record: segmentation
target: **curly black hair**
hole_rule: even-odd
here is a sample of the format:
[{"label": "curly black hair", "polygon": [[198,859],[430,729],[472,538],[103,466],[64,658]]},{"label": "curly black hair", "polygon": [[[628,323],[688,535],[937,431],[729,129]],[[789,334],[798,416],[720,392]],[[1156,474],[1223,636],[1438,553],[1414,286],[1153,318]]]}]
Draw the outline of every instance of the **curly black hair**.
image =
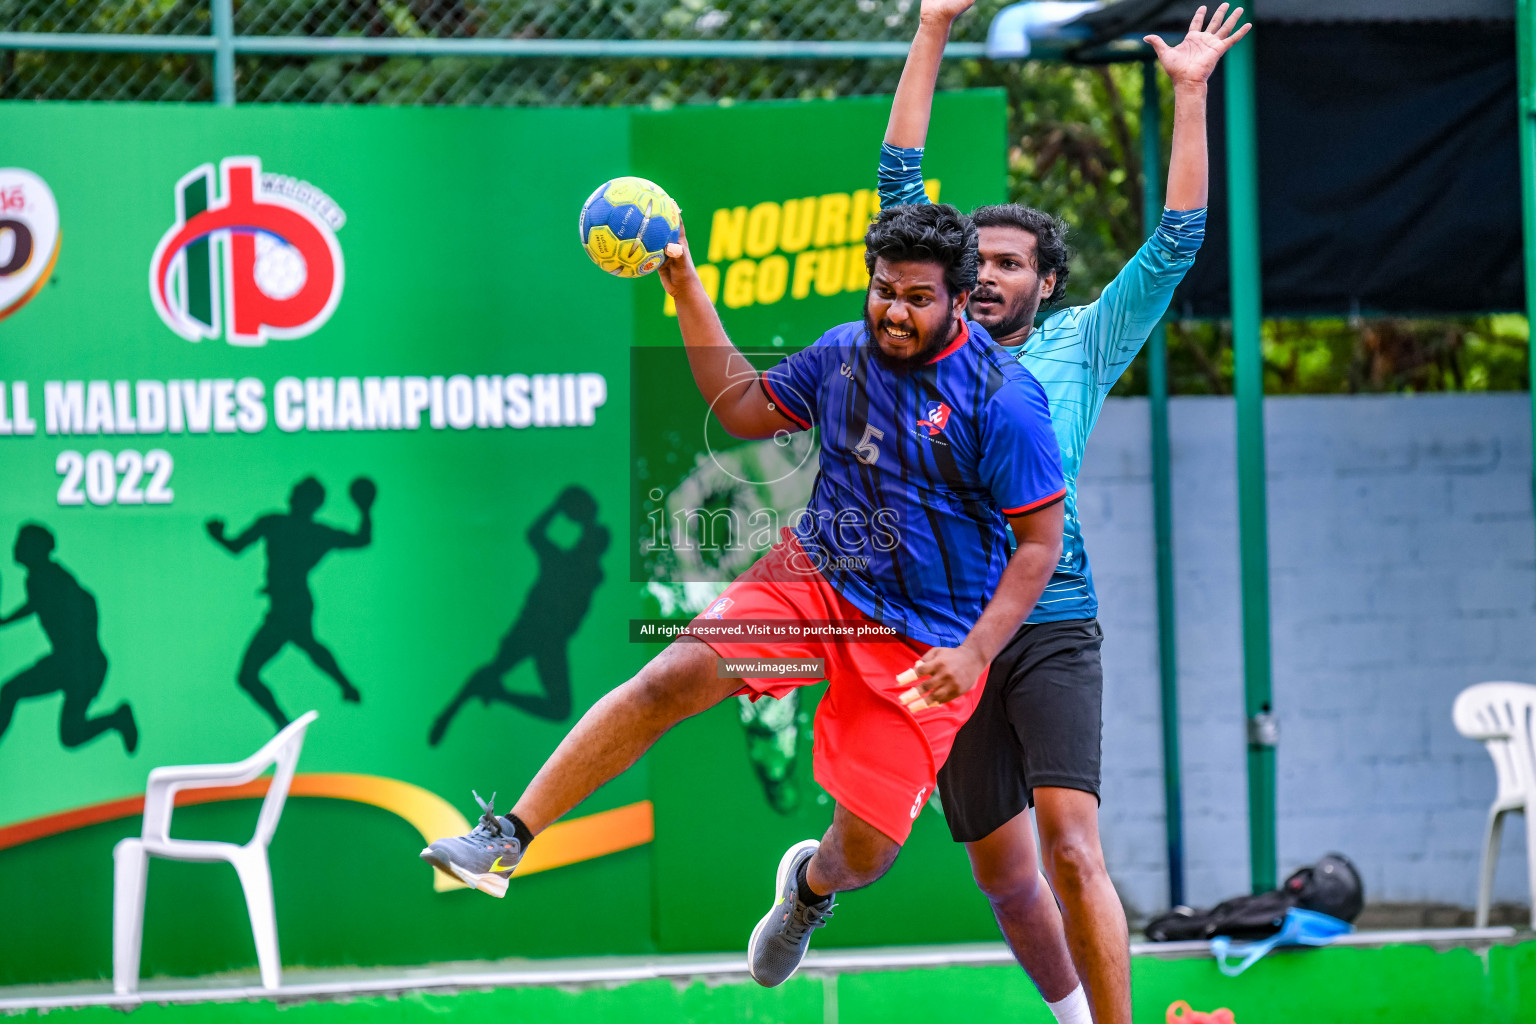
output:
[{"label": "curly black hair", "polygon": [[1055,272],[1055,282],[1052,292],[1040,302],[1042,310],[1057,301],[1065,294],[1067,280],[1070,272],[1069,263],[1072,254],[1066,240],[1067,225],[1060,219],[1037,209],[1017,204],[999,204],[980,207],[973,212],[972,219],[977,227],[1014,227],[1030,233],[1036,238],[1035,269],[1040,278]]},{"label": "curly black hair", "polygon": [[866,267],[872,274],[877,259],[883,258],[888,262],[932,262],[943,266],[945,286],[950,296],[971,290],[976,286],[978,270],[977,231],[971,219],[951,205],[918,204],[890,207],[883,210],[866,233]]}]

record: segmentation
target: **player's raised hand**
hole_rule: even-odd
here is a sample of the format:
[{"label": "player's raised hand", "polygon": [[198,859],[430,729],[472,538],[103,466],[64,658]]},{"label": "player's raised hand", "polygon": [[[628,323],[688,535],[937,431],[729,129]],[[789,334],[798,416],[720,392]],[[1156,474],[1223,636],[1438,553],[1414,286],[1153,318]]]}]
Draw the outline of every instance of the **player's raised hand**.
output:
[{"label": "player's raised hand", "polygon": [[1178,46],[1170,46],[1157,35],[1146,35],[1143,40],[1153,47],[1162,66],[1175,86],[1186,84],[1202,84],[1206,82],[1223,54],[1248,33],[1252,26],[1251,22],[1238,26],[1244,8],[1237,7],[1228,14],[1229,4],[1222,3],[1206,23],[1206,6],[1197,9],[1184,40]]},{"label": "player's raised hand", "polygon": [[349,494],[355,505],[364,512],[368,511],[374,505],[377,495],[377,488],[375,482],[369,477],[358,477],[352,481],[349,487]]},{"label": "player's raised hand", "polygon": [[900,694],[899,698],[909,711],[916,712],[951,701],[972,689],[987,666],[986,660],[970,647],[962,645],[956,648],[932,648],[913,667],[897,677],[897,682],[915,684]]},{"label": "player's raised hand", "polygon": [[665,291],[675,297],[679,288],[690,278],[697,279],[697,273],[686,238],[686,225],[680,225],[678,241],[667,245],[665,249],[666,258],[657,272]]},{"label": "player's raised hand", "polygon": [[975,0],[922,0],[920,8],[920,20],[924,22],[940,22],[947,26],[960,15],[974,6]]},{"label": "player's raised hand", "polygon": [[225,521],[221,518],[214,517],[207,520],[205,527],[208,534],[215,540],[222,541],[225,535],[226,525]]}]

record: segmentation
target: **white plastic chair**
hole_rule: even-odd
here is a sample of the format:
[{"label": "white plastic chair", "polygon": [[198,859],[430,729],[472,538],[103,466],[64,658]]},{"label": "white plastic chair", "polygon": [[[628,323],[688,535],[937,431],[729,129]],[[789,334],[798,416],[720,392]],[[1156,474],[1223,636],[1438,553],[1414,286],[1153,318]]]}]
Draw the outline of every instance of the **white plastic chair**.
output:
[{"label": "white plastic chair", "polygon": [[1504,815],[1517,810],[1524,814],[1527,833],[1527,870],[1533,906],[1532,923],[1536,928],[1536,812],[1536,748],[1533,744],[1533,727],[1536,723],[1536,686],[1513,682],[1483,682],[1467,688],[1458,695],[1453,707],[1453,722],[1460,733],[1467,738],[1482,741],[1495,764],[1498,791],[1491,806],[1485,834],[1475,923],[1480,928],[1487,925]]},{"label": "white plastic chair", "polygon": [[[278,824],[300,754],[306,729],[319,713],[310,711],[281,730],[275,737],[247,759],[231,764],[156,767],[148,775],[141,837],[123,839],[114,848],[113,987],[116,994],[130,994],[138,989],[148,857],[197,862],[226,861],[235,867],[244,892],[250,918],[263,988],[276,989],[280,984],[280,963],[272,888],[267,848]],[[231,787],[249,783],[275,764],[275,770],[252,839],[244,845],[222,842],[172,839],[169,834],[176,793],[183,789]]]}]

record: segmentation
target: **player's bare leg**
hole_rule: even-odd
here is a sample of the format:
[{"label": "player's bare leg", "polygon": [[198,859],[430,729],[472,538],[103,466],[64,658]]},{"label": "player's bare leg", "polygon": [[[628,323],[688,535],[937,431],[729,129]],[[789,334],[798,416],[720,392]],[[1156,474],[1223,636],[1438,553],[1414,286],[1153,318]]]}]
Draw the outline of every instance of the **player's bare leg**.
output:
[{"label": "player's bare leg", "polygon": [[1030,816],[1027,810],[983,839],[966,844],[975,880],[988,899],[1001,930],[1013,954],[1048,1003],[1057,1003],[1075,992],[1080,982],[1065,940],[1062,915],[1056,899],[1040,870]]},{"label": "player's bare leg", "polygon": [[716,677],[717,654],[704,643],[684,637],[674,642],[637,674],[594,704],[558,745],[512,809],[535,836],[595,790],[633,765],[663,734],[679,722],[711,708],[742,688],[741,680]]},{"label": "player's bare leg", "polygon": [[269,613],[256,632],[243,655],[237,676],[237,685],[247,693],[272,720],[276,729],[280,730],[288,725],[290,720],[278,703],[274,695],[261,679],[260,670],[277,655],[289,639],[280,623],[274,621],[274,616]]},{"label": "player's bare leg", "polygon": [[807,952],[812,933],[831,915],[836,893],[868,886],[885,874],[899,853],[901,845],[839,804],[834,809],[834,821],[821,841],[807,840],[791,847],[781,859],[775,881],[775,903],[754,929],[748,943],[748,966],[754,979],[768,988],[781,984],[795,973]]},{"label": "player's bare leg", "polygon": [[1034,790],[1046,873],[1060,903],[1069,952],[1086,989],[1097,1024],[1131,1024],[1131,1012],[1128,930],[1124,910],[1105,867],[1097,826],[1098,800],[1090,793],[1066,788],[1039,787]]},{"label": "player's bare leg", "polygon": [[807,878],[811,891],[824,896],[866,887],[882,877],[891,867],[900,851],[899,844],[839,804],[834,807],[833,821],[808,865]]},{"label": "player's bare leg", "polygon": [[635,676],[594,703],[556,748],[506,817],[496,815],[491,804],[481,801],[485,812],[479,825],[467,835],[436,841],[421,853],[424,860],[489,894],[504,897],[508,880],[531,838],[634,763],[672,726],[717,704],[741,688],[741,680],[716,677],[717,658],[711,647],[684,637],[674,642]]}]

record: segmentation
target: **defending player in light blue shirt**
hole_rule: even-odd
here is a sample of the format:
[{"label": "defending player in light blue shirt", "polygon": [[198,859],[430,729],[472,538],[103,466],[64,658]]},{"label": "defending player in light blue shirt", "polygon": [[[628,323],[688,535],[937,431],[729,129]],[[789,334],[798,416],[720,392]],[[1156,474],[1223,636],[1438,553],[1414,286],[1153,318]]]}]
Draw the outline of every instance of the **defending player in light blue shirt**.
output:
[{"label": "defending player in light blue shirt", "polygon": [[[1035,327],[1037,313],[1064,294],[1068,272],[1062,224],[1037,211],[1010,204],[978,209],[974,215],[979,228],[1015,227],[1019,235],[1052,236],[1043,245],[1036,241],[1036,260],[1053,259],[1054,272],[1034,273],[1035,279],[1055,277],[1049,294],[1036,302],[1029,289],[1020,289],[1004,300],[1001,282],[981,284],[969,307],[970,316],[994,332],[1000,345],[1034,374],[1047,392],[1068,486],[1063,557],[1043,598],[1029,618],[1031,623],[1093,618],[1099,608],[1076,511],[1076,480],[1086,442],[1111,388],[1127,368],[1169,306],[1175,288],[1192,265],[1203,238],[1206,209],[1166,210],[1152,236],[1094,302],[1053,311]],[[922,188],[921,148],[900,148],[887,143],[882,146],[879,171],[881,206],[929,202]],[[999,278],[1014,269],[1000,253]],[[1023,259],[1013,259],[1019,270],[1024,268]],[[1053,246],[1060,255],[1043,252]]]},{"label": "defending player in light blue shirt", "polygon": [[[939,779],[943,809],[955,839],[966,843],[978,884],[986,892],[1012,949],[1062,1024],[1130,1024],[1127,921],[1104,864],[1097,823],[1102,705],[1101,633],[1096,621],[1097,601],[1077,515],[1076,479],[1086,443],[1107,395],[1165,313],[1203,240],[1208,184],[1205,114],[1207,81],[1221,55],[1249,30],[1223,3],[1207,23],[1202,6],[1178,47],[1147,37],[1174,86],[1175,118],[1164,215],[1149,239],[1095,301],[1039,315],[1065,295],[1069,255],[1061,220],[1015,203],[983,207],[971,214],[979,232],[981,270],[967,313],[1037,378],[1048,396],[1067,489],[1062,557],[1040,602],[993,665],[981,704],[961,731]],[[921,22],[897,92],[879,164],[881,206],[925,203],[920,165],[937,73],[950,25],[975,0],[922,0]],[[1036,807],[1043,857],[1037,856],[1028,808]],[[1056,896],[1038,880],[1041,864]]]}]

